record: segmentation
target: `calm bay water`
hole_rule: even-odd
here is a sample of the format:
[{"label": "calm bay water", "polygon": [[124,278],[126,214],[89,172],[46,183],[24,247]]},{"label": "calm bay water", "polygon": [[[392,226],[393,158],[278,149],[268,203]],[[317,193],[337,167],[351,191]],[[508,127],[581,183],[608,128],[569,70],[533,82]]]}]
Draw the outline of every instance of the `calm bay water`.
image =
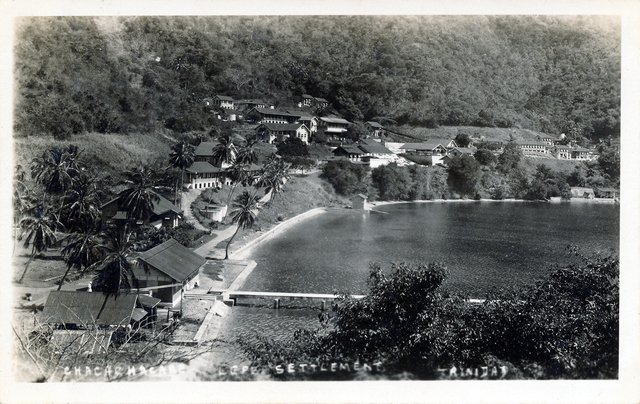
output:
[{"label": "calm bay water", "polygon": [[245,284],[243,290],[331,293],[335,290],[364,294],[370,262],[379,262],[384,265],[400,261],[442,262],[449,268],[450,274],[446,286],[472,293],[480,293],[492,287],[528,284],[544,275],[546,269],[554,263],[561,263],[567,258],[566,245],[573,244],[588,252],[618,249],[619,211],[617,205],[477,202],[444,203],[412,203],[381,206],[370,212],[343,210],[331,211],[307,220],[259,246],[252,254],[258,265]]},{"label": "calm bay water", "polygon": [[[481,297],[484,292],[494,287],[525,285],[545,276],[550,266],[569,261],[566,245],[575,245],[587,254],[598,251],[619,250],[619,205],[610,205],[567,203],[560,204],[483,202],[437,203],[412,203],[381,206],[370,212],[335,210],[308,219],[260,245],[251,255],[258,264],[243,286],[243,290],[262,291],[330,293],[334,291],[365,293],[370,261],[378,262],[386,266],[392,262],[442,262],[449,268],[449,276],[444,287],[463,291],[474,297]],[[261,334],[276,339],[289,336],[296,328],[317,325],[318,309],[290,308],[298,303],[283,303],[288,308],[273,310],[269,301],[261,301],[254,305],[236,306],[221,331],[221,338],[231,341],[237,336]],[[227,353],[229,362],[239,361],[242,355],[231,346]]]}]

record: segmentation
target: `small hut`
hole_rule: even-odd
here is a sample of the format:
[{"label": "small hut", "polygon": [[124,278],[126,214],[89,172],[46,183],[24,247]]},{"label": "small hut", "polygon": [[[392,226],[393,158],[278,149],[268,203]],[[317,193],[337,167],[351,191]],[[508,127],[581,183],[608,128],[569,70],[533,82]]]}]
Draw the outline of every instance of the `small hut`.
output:
[{"label": "small hut", "polygon": [[352,197],[352,209],[357,210],[368,210],[367,203],[367,196],[366,196],[362,194],[358,194]]}]

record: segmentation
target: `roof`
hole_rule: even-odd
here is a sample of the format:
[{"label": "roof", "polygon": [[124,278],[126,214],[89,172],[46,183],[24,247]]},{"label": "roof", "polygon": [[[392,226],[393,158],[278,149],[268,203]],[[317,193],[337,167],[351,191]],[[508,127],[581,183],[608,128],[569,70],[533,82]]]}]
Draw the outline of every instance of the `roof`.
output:
[{"label": "roof", "polygon": [[100,292],[72,291],[51,291],[48,297],[42,314],[45,321],[49,323],[96,325],[129,325],[137,300],[137,296],[132,294],[122,294],[118,296],[104,294]]},{"label": "roof", "polygon": [[347,125],[352,123],[347,120],[342,118],[332,117],[321,117],[320,120],[321,120],[328,123],[347,124]]},{"label": "roof", "polygon": [[367,121],[366,123],[370,125],[371,127],[378,128],[382,129],[383,127],[382,125],[374,121]]},{"label": "roof", "polygon": [[156,298],[149,295],[141,294],[138,295],[138,300],[140,304],[144,307],[152,308],[154,307],[161,302],[161,299]]},{"label": "roof", "polygon": [[[153,201],[153,214],[157,215],[161,215],[170,211],[180,214],[182,213],[182,210],[164,197],[151,189],[149,189],[150,193],[156,196],[158,199]],[[101,205],[101,209],[103,209],[107,206],[117,201],[120,206],[120,200],[122,196],[126,191],[126,190],[120,193],[117,197]],[[127,219],[126,211],[119,209],[116,213],[111,219]]]},{"label": "roof", "polygon": [[430,142],[416,143],[406,143],[399,147],[401,149],[405,149],[405,150],[409,149],[416,150],[432,150],[439,146],[444,147],[442,148],[446,147],[440,142],[436,141],[428,141]]},{"label": "roof", "polygon": [[520,140],[518,140],[514,142],[518,145],[530,145],[543,146],[547,146],[547,143],[536,141]]},{"label": "roof", "polygon": [[156,215],[161,215],[170,211],[180,214],[182,210],[170,201],[154,191],[150,192],[154,194],[160,198],[152,203],[154,204],[153,208],[153,213]]},{"label": "roof", "polygon": [[305,99],[310,98],[308,99],[313,99],[314,97],[308,94],[302,94],[302,98]]},{"label": "roof", "polygon": [[142,253],[137,259],[162,272],[176,281],[181,282],[191,278],[206,261],[205,258],[195,253],[172,238],[165,242]]},{"label": "roof", "polygon": [[255,107],[254,110],[255,110],[259,113],[265,115],[272,115],[283,116],[296,117],[296,118],[300,116],[299,114],[292,114],[286,111],[279,110],[268,108],[263,108]]},{"label": "roof", "polygon": [[565,149],[570,150],[571,148],[570,146],[566,145],[556,145],[555,147],[558,149]]},{"label": "roof", "polygon": [[252,104],[261,105],[265,105],[267,104],[263,101],[258,99],[243,99],[239,100],[236,100],[235,103],[238,104]]},{"label": "roof", "polygon": [[304,125],[303,123],[291,124],[266,123],[264,123],[255,128],[257,129],[263,126],[272,131],[295,131],[299,128]]},{"label": "roof", "polygon": [[216,98],[220,100],[227,101],[234,101],[232,97],[221,95],[217,95],[213,98]]},{"label": "roof", "polygon": [[199,156],[213,156],[213,148],[218,144],[217,140],[216,142],[207,141],[203,141],[195,148],[194,155]]},{"label": "roof", "polygon": [[341,149],[343,150],[348,154],[362,154],[365,152],[356,146],[352,145],[343,145],[341,146],[340,146],[334,150],[334,154],[337,150]]},{"label": "roof", "polygon": [[377,154],[393,154],[391,151],[379,143],[374,141],[362,140],[358,147],[366,153]]},{"label": "roof", "polygon": [[591,152],[592,150],[583,147],[577,146],[573,148],[572,151],[583,152]]},{"label": "roof", "polygon": [[475,149],[467,147],[457,147],[453,148],[463,153],[464,154],[471,154],[475,153]]},{"label": "roof", "polygon": [[319,97],[315,97],[315,100],[319,102],[324,102],[328,103],[328,100],[324,99],[326,98]]},{"label": "roof", "polygon": [[361,197],[359,198],[366,199],[367,197],[367,196],[362,194],[358,194],[355,196]]},{"label": "roof", "polygon": [[592,188],[586,187],[570,187],[571,192],[588,192],[592,193],[594,192]]},{"label": "roof", "polygon": [[194,174],[203,173],[218,173],[224,171],[223,169],[214,166],[207,162],[199,161],[195,161],[190,167],[185,170]]}]

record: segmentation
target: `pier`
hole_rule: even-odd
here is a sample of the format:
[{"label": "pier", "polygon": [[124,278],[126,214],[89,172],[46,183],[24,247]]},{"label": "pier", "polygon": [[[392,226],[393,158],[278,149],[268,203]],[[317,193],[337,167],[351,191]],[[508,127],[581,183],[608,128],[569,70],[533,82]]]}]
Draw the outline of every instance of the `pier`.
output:
[{"label": "pier", "polygon": [[[209,290],[208,294],[216,297],[217,298],[221,296],[223,301],[233,306],[237,305],[237,300],[242,298],[257,299],[272,299],[274,303],[274,308],[280,308],[280,300],[287,300],[291,301],[296,300],[304,300],[319,301],[321,304],[321,309],[325,310],[325,305],[327,301],[332,301],[343,297],[343,295],[329,294],[303,293],[273,292],[240,291],[216,290]],[[351,298],[358,299],[364,298],[366,295],[350,295]],[[201,294],[199,298],[203,298]]]}]

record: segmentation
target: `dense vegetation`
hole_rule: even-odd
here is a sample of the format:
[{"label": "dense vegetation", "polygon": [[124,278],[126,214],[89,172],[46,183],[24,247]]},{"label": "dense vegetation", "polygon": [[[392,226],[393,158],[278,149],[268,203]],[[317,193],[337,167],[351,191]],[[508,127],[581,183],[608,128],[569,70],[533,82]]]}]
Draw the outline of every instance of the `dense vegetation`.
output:
[{"label": "dense vegetation", "polygon": [[430,379],[449,378],[451,367],[459,370],[452,378],[499,378],[505,374],[482,376],[482,367],[506,367],[506,378],[530,378],[539,379],[570,378],[581,379],[618,377],[619,260],[614,257],[598,256],[587,259],[576,252],[578,259],[569,265],[551,270],[547,279],[521,290],[494,295],[481,304],[469,304],[463,296],[451,295],[439,289],[447,274],[446,268],[438,264],[397,264],[387,271],[376,265],[371,270],[369,292],[364,299],[345,298],[334,307],[331,314],[320,317],[322,325],[315,329],[301,329],[288,341],[273,341],[261,336],[240,340],[255,365],[268,369],[275,378],[294,379],[351,378],[372,377],[370,373],[353,371],[353,367],[337,373],[305,372],[277,372],[279,366],[285,369],[288,363],[325,364],[383,363],[377,377]]},{"label": "dense vegetation", "polygon": [[22,20],[17,33],[16,58],[17,89],[15,130],[21,136],[49,134],[62,138],[81,132],[119,133],[146,132],[162,128],[178,132],[201,130],[217,125],[203,99],[218,93],[240,98],[263,98],[276,105],[284,104],[307,92],[325,98],[349,120],[388,119],[403,123],[435,125],[515,126],[594,139],[619,134],[620,63],[619,24],[613,19],[598,17],[363,17],[272,17],[146,17],[94,18],[72,17],[32,18]]}]

